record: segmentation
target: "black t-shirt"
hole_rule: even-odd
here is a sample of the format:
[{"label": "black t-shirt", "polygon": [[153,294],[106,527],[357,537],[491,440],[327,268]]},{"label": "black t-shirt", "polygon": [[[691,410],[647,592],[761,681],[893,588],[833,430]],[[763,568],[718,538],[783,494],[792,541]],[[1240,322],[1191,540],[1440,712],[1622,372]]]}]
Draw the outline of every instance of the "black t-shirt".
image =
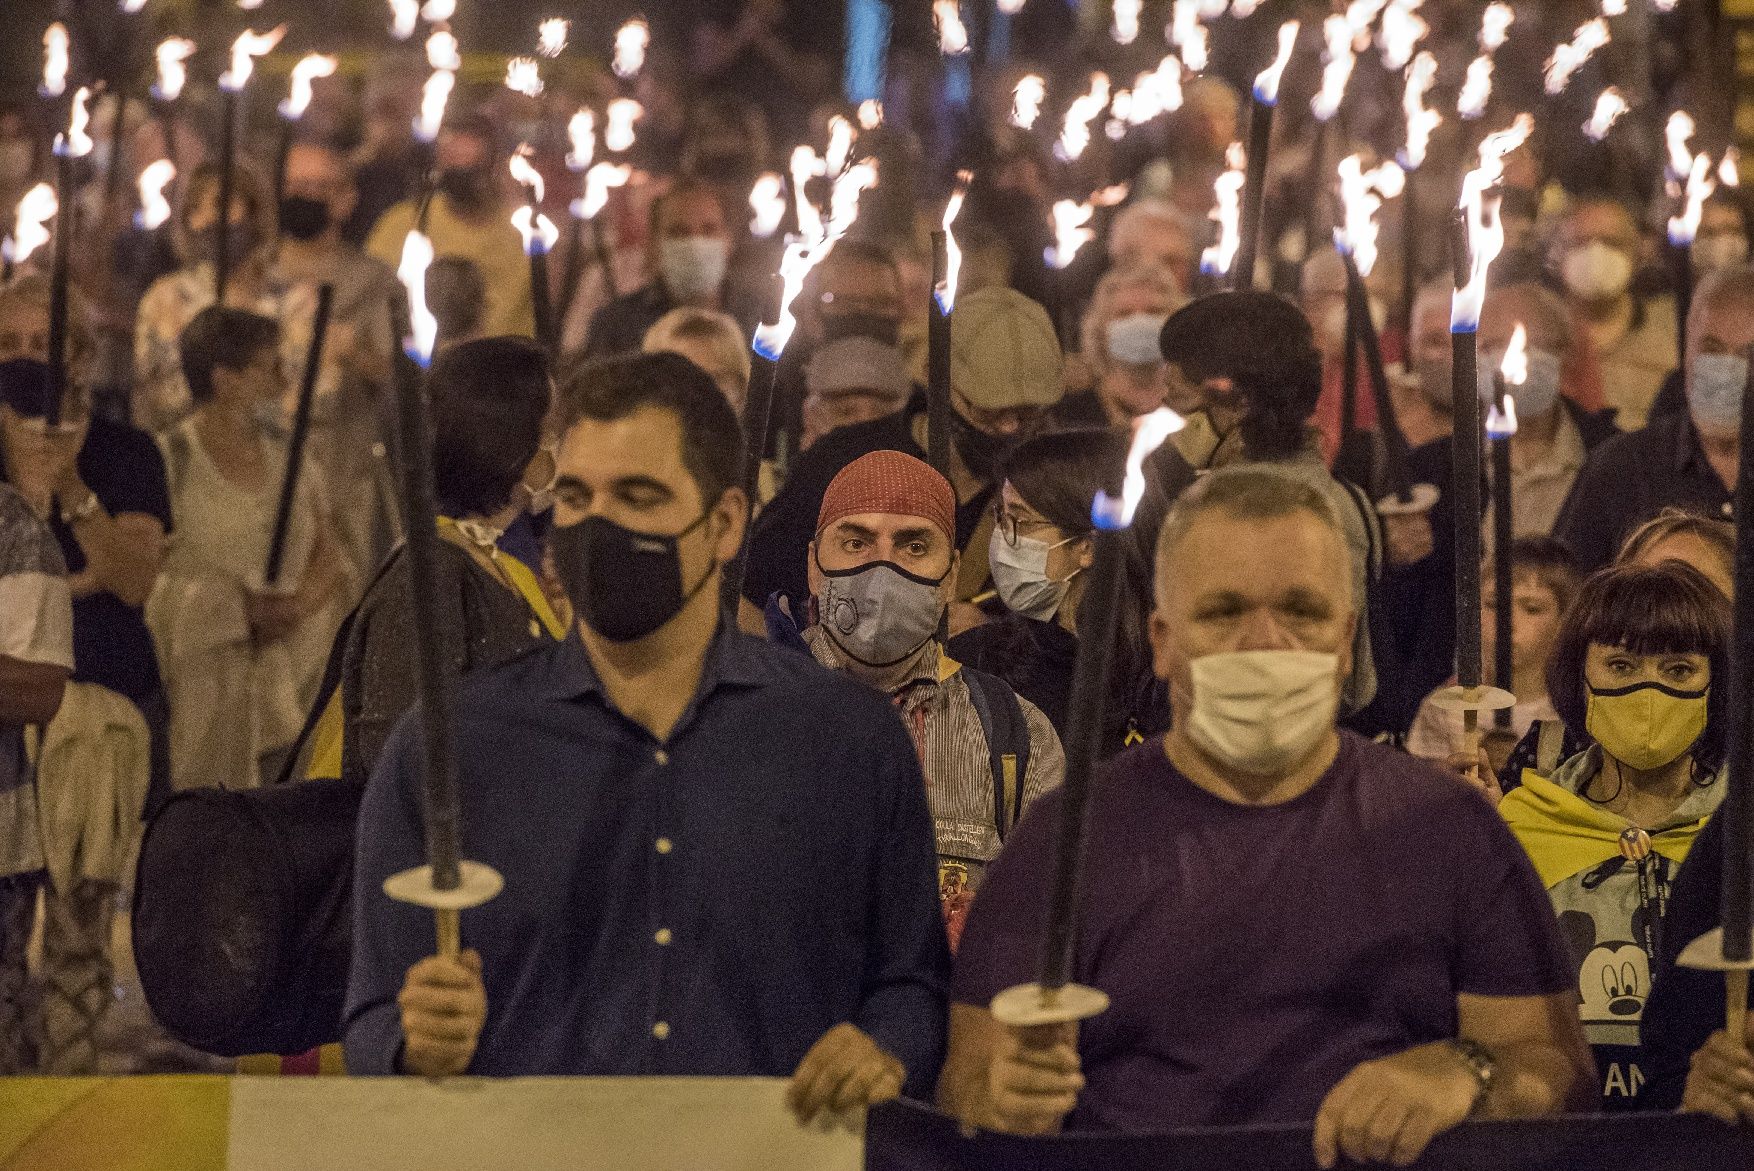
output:
[{"label": "black t-shirt", "polygon": [[[140,607],[131,606],[105,590],[73,601],[74,681],[102,685],[140,704],[155,694],[161,686],[158,661]],[[109,514],[138,513],[157,518],[168,533],[173,525],[165,468],[157,446],[146,433],[135,428],[94,418],[77,461],[80,476]],[[87,561],[70,526],[65,525],[56,514],[51,523],[71,575],[84,570]]]}]

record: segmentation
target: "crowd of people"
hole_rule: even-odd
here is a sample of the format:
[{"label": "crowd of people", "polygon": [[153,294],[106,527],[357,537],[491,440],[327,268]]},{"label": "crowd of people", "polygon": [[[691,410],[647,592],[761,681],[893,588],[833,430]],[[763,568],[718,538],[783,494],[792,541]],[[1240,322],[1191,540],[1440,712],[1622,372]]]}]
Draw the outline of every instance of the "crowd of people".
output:
[{"label": "crowd of people", "polygon": [[[1469,1119],[1640,1108],[1754,1121],[1754,1037],[1723,1032],[1721,977],[1676,967],[1679,949],[1717,921],[1736,539],[1732,505],[1754,317],[1749,208],[1726,159],[1686,267],[1668,265],[1660,229],[1683,199],[1658,146],[1663,118],[1686,102],[1709,103],[1702,62],[1682,68],[1663,25],[1640,24],[1644,56],[1604,54],[1509,159],[1495,193],[1507,233],[1477,328],[1483,395],[1514,337],[1527,340],[1506,480],[1511,540],[1496,548],[1490,516],[1457,518],[1448,246],[1435,246],[1478,135],[1449,118],[1409,176],[1431,221],[1384,213],[1384,260],[1350,293],[1326,238],[1338,211],[1329,169],[1352,151],[1395,151],[1401,83],[1361,60],[1345,116],[1280,120],[1257,272],[1215,276],[1200,266],[1227,145],[1247,137],[1240,95],[1272,23],[1229,16],[1177,109],[1058,156],[1012,115],[1011,88],[1028,68],[1067,91],[1108,53],[1107,24],[1020,23],[1016,62],[988,61],[972,95],[909,101],[925,83],[898,48],[885,116],[824,98],[823,60],[783,4],[700,27],[692,62],[656,43],[645,70],[618,79],[605,68],[558,77],[544,96],[460,84],[430,145],[413,129],[426,73],[417,56],[378,52],[363,74],[323,79],[287,150],[243,153],[228,173],[198,98],[144,116],[98,102],[99,156],[126,175],[167,156],[178,170],[163,228],[136,226],[130,185],[87,163],[66,220],[80,231],[63,312],[52,248],[10,263],[0,290],[0,1073],[229,1068],[149,1025],[152,1043],[117,1045],[115,926],[131,900],[166,897],[133,872],[142,828],[169,803],[334,778],[358,808],[345,1005],[322,1039],[357,1073],[788,1075],[802,1117],[908,1095],[977,1125],[1020,1134],[1313,1120],[1322,1165],[1414,1159],[1436,1134]],[[1109,1008],[1080,1026],[1005,1020],[993,998],[1036,977],[1052,881],[1077,662],[1095,637],[1110,639],[1073,978],[1106,994]],[[435,639],[459,677],[453,712],[464,856],[493,867],[505,889],[464,914],[461,955],[435,954],[431,913],[382,892],[426,855],[421,697],[414,646]],[[757,178],[788,171],[783,143],[849,135],[851,159],[874,159],[876,180],[786,307],[775,303],[785,235],[748,223]],[[423,581],[410,570],[398,474],[397,363],[408,305],[396,270],[412,230],[432,239],[437,351],[426,374],[439,557]],[[545,269],[527,259],[509,159],[523,146],[558,223],[580,179],[565,164],[567,114],[638,96],[630,168],[594,223],[572,222]],[[1447,700],[1458,632],[1457,532],[1480,522],[1484,659],[1511,694],[1478,753]],[[1113,630],[1092,627],[1093,499],[1116,489],[1136,423],[1167,406],[1184,424],[1145,461],[1145,494],[1122,541]],[[928,402],[932,239],[959,169],[966,196],[943,401]],[[1484,126],[1497,126],[1540,91],[1530,47],[1575,22],[1519,8]],[[1571,102],[1604,80],[1641,102],[1606,143],[1582,148]],[[1480,23],[1473,5],[1428,15],[1443,86],[1459,85]],[[1053,226],[1058,198],[1106,190],[1075,260]],[[0,150],[0,199],[39,179],[30,155]],[[1320,11],[1286,93],[1319,82]],[[774,360],[750,350],[783,309],[797,332]],[[1361,311],[1380,333],[1382,371],[1353,350]],[[791,202],[827,210],[834,174],[811,176]],[[311,386],[302,458],[294,462],[301,381]],[[1509,607],[1512,648],[1496,656],[1494,615]],[[1396,500],[1398,462],[1428,508]],[[28,117],[0,120],[0,135],[29,133]]]}]

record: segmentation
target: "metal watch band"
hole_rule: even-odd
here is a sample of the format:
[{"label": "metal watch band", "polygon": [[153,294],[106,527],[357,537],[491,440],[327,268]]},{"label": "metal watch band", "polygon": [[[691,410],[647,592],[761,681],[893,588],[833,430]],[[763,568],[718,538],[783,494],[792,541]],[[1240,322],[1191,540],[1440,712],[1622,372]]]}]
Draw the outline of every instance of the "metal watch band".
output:
[{"label": "metal watch band", "polygon": [[1477,1042],[1465,1037],[1457,1037],[1449,1040],[1448,1044],[1461,1060],[1465,1063],[1477,1082],[1477,1091],[1472,1110],[1476,1110],[1489,1092],[1495,1079],[1497,1068],[1496,1060],[1490,1050]]},{"label": "metal watch band", "polygon": [[70,525],[84,521],[96,513],[101,506],[101,502],[95,492],[88,489],[86,497],[74,509],[62,508],[60,515],[63,523]]}]

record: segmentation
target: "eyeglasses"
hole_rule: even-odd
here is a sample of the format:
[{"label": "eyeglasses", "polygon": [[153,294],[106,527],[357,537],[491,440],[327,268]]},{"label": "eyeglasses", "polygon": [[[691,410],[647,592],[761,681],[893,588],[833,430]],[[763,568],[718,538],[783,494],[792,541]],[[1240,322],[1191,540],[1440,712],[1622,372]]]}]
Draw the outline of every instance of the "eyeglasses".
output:
[{"label": "eyeglasses", "polygon": [[1020,518],[1008,511],[1004,504],[996,501],[992,508],[995,527],[1007,545],[1013,548],[1017,547],[1020,535],[1031,533],[1046,528],[1058,528],[1053,522],[1044,519]]}]

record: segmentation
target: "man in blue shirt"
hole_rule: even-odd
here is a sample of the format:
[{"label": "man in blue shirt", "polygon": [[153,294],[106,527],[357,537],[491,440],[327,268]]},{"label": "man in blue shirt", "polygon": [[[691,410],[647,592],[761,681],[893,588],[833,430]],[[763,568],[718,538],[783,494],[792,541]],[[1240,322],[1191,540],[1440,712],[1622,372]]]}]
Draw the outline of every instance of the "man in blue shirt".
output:
[{"label": "man in blue shirt", "polygon": [[422,861],[419,723],[405,719],[388,744],[364,796],[358,839],[354,951],[346,1015],[349,1070],[370,1074],[793,1075],[792,1104],[802,1117],[931,1090],[944,1047],[948,955],[936,897],[934,835],[919,767],[904,728],[881,696],[790,651],[742,636],[720,619],[720,578],[746,530],[738,421],[710,378],[678,355],[656,353],[585,367],[564,390],[552,554],[580,622],[572,637],[471,677],[460,689],[456,726],[466,856],[495,867],[506,879],[502,895],[462,917],[466,951],[460,961],[434,957],[431,913],[384,896],[383,878]]}]

